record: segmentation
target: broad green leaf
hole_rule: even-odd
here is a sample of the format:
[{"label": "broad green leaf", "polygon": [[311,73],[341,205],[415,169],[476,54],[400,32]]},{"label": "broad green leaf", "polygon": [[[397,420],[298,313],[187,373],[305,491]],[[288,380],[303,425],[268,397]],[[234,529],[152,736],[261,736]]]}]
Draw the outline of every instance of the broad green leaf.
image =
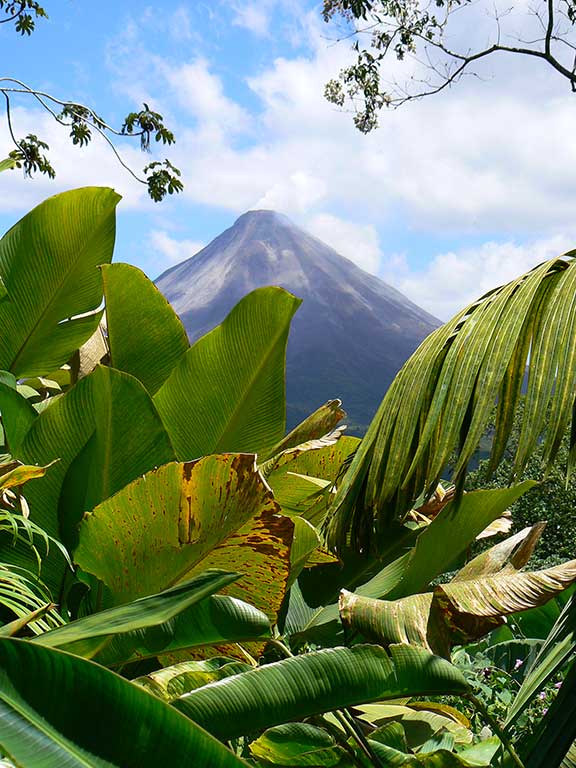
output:
[{"label": "broad green leaf", "polygon": [[[46,476],[29,485],[26,496],[31,512],[31,518],[49,534],[74,546],[77,534],[77,526],[83,513],[145,472],[174,458],[171,446],[150,397],[142,385],[131,376],[108,368],[99,368],[83,379],[38,416],[30,428],[19,450],[18,458],[27,464],[45,465],[57,460]],[[60,591],[64,563],[49,556],[43,563],[43,575],[48,585],[57,595]],[[159,591],[160,587],[149,589],[148,593]]]},{"label": "broad green leaf", "polygon": [[398,697],[468,692],[468,685],[458,670],[447,662],[420,649],[403,646],[391,646],[391,655],[378,646],[356,646],[352,648],[328,649],[286,659],[200,688],[175,701],[173,705],[221,739],[225,739],[340,708],[371,701]]},{"label": "broad green leaf", "polygon": [[16,390],[15,381],[13,387],[4,382],[0,381],[0,415],[5,436],[6,445],[14,455],[18,454],[19,448],[36,417],[37,413],[31,403]]},{"label": "broad green leaf", "polygon": [[16,167],[16,161],[9,157],[0,161],[0,172],[1,172],[12,169]]},{"label": "broad green leaf", "polygon": [[128,373],[140,380],[153,396],[170,375],[176,364],[189,348],[189,342],[183,325],[171,306],[145,274],[135,267],[125,264],[103,265],[102,270],[106,308],[108,339],[111,363],[113,367]]},{"label": "broad green leaf", "polygon": [[358,631],[366,638],[385,644],[400,642],[420,645],[440,655],[448,656],[452,646],[480,638],[503,622],[503,617],[542,604],[576,580],[576,560],[546,570],[531,572],[502,572],[493,576],[481,577],[473,580],[452,582],[436,586],[432,592],[413,595],[395,601],[370,599],[343,590],[339,603],[341,619],[345,626]]},{"label": "broad green leaf", "polygon": [[99,322],[101,313],[96,311],[102,300],[102,284],[97,266],[111,260],[115,235],[115,208],[120,198],[113,190],[102,188],[84,188],[60,194],[50,198],[34,209],[9,230],[0,241],[0,275],[10,299],[0,302],[0,368],[12,371],[18,377],[45,374],[65,363],[76,349],[93,333]]},{"label": "broad green leaf", "polygon": [[187,661],[149,673],[148,675],[137,678],[133,681],[165,701],[170,702],[195,689],[224,678],[250,670],[250,665],[233,659],[222,657],[215,657],[202,661]]},{"label": "broad green leaf", "polygon": [[0,747],[19,767],[31,768],[151,768],[160,765],[187,765],[192,754],[198,765],[230,767],[246,765],[222,745],[171,707],[132,683],[96,664],[63,652],[19,640],[0,639]]},{"label": "broad green leaf", "polygon": [[214,595],[183,611],[166,623],[154,627],[144,632],[138,630],[113,637],[110,642],[96,655],[95,660],[106,666],[115,666],[129,662],[161,656],[163,664],[172,664],[182,660],[182,653],[201,647],[210,646],[221,647],[230,643],[241,643],[269,638],[271,631],[270,621],[265,613],[240,600],[225,595]]},{"label": "broad green leaf", "polygon": [[155,402],[180,460],[191,460],[207,454],[228,452],[267,453],[283,436],[285,424],[285,351],[291,320],[301,301],[280,288],[270,287],[257,289],[240,301],[221,324],[196,342],[186,353],[155,396]]},{"label": "broad green leaf", "polygon": [[218,591],[238,578],[238,574],[215,571],[207,571],[190,580],[161,593],[145,597],[128,604],[111,608],[79,619],[59,628],[43,634],[36,638],[36,642],[44,646],[66,650],[90,658],[103,649],[115,636],[138,632],[143,636],[148,628],[158,626],[172,620],[179,614]]},{"label": "broad green leaf", "polygon": [[516,500],[537,484],[532,481],[526,481],[510,488],[476,491],[466,494],[460,499],[449,502],[419,536],[411,554],[403,576],[397,586],[386,595],[389,600],[423,591],[434,578],[448,570],[474,540],[479,532],[483,530]]},{"label": "broad green leaf", "polygon": [[114,602],[122,603],[170,586],[190,574],[194,568],[216,567],[244,573],[243,584],[234,594],[243,598],[248,594],[261,597],[253,601],[260,608],[284,563],[287,578],[290,551],[285,540],[291,541],[293,526],[289,519],[278,515],[278,507],[256,468],[254,456],[229,454],[206,457],[195,462],[167,464],[132,482],[85,516],[80,527],[80,543],[74,558],[82,568],[102,580],[110,591]]},{"label": "broad green leaf", "polygon": [[350,757],[326,730],[309,724],[291,723],[269,729],[257,739],[250,743],[250,753],[257,759],[264,760],[266,765],[278,765],[284,768],[298,766],[313,766],[317,768],[338,768],[355,765],[350,761]]},{"label": "broad green leaf", "polygon": [[126,486],[131,481],[156,467],[174,459],[174,451],[151,398],[142,384],[132,376],[108,367],[98,366],[90,376],[94,430],[88,441],[68,469],[62,488],[59,504],[59,517],[63,540],[72,551],[76,547],[78,540],[78,526],[84,513]]},{"label": "broad green leaf", "polygon": [[329,546],[343,547],[350,537],[356,551],[378,550],[380,537],[393,520],[401,520],[420,495],[432,493],[455,448],[459,451],[453,477],[460,491],[466,469],[491,418],[493,406],[498,403],[492,458],[493,468],[500,461],[510,433],[525,374],[528,369],[526,401],[519,443],[515,455],[514,475],[519,477],[533,448],[544,434],[544,453],[548,464],[553,460],[572,417],[573,395],[576,378],[576,304],[572,301],[576,287],[576,265],[573,251],[560,258],[550,260],[507,284],[486,294],[429,336],[407,362],[389,388],[339,491],[326,530]]}]

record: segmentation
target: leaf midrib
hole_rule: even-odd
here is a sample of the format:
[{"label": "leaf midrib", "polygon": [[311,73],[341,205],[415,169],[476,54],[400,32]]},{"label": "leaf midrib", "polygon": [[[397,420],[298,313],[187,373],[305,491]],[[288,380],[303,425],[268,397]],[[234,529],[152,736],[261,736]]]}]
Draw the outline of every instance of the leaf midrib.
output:
[{"label": "leaf midrib", "polygon": [[[62,278],[55,289],[51,294],[44,308],[36,321],[24,339],[10,365],[10,372],[14,370],[19,360],[30,341],[36,333],[38,328],[51,308],[55,305],[56,299],[60,294],[69,279],[70,274],[84,256],[88,248],[89,244],[93,241],[95,236],[100,232],[107,217],[106,213],[101,219],[100,223],[94,227],[89,238],[78,252],[77,258],[72,261],[64,273]],[[94,310],[95,315],[98,310]]]},{"label": "leaf midrib", "polygon": [[[268,363],[273,354],[276,350],[276,344],[280,338],[286,331],[286,322],[273,336],[273,343],[270,344],[267,352],[256,367],[252,369],[253,373],[248,379],[247,385],[244,389],[241,398],[237,399],[236,405],[230,417],[227,421],[217,442],[212,451],[219,454],[224,450],[229,450],[230,448],[222,445],[224,441],[229,435],[232,429],[237,423],[244,408],[244,403],[254,389],[263,369]],[[292,312],[288,321],[288,326],[294,313]]]}]

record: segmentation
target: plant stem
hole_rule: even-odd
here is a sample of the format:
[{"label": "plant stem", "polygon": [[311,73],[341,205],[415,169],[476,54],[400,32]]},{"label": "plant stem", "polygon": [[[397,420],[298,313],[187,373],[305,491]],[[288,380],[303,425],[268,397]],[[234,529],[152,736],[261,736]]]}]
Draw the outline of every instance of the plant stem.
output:
[{"label": "plant stem", "polygon": [[511,757],[517,768],[525,768],[524,764],[515,749],[511,741],[505,731],[500,725],[496,719],[492,716],[484,705],[477,697],[470,693],[465,696],[480,713],[499,738]]},{"label": "plant stem", "polygon": [[268,640],[268,643],[277,649],[284,657],[289,658],[293,657],[294,655],[286,645],[282,641],[273,638]]},{"label": "plant stem", "polygon": [[353,717],[348,710],[333,711],[335,716],[341,724],[350,734],[358,744],[362,751],[376,768],[385,768],[377,754],[375,754],[367,739],[355,722]]}]

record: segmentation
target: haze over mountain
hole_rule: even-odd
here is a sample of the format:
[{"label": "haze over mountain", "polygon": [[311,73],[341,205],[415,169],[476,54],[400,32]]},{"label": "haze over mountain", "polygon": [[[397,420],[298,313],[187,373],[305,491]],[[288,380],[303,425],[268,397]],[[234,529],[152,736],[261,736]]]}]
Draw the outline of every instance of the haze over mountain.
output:
[{"label": "haze over mountain", "polygon": [[278,285],[304,300],[292,323],[287,355],[287,383],[288,423],[291,427],[328,399],[340,397],[347,412],[350,432],[364,432],[395,374],[419,344],[440,322],[383,281],[365,272],[321,241],[296,226],[286,217],[272,211],[258,210],[242,214],[236,222],[196,255],[164,272],[155,283],[181,317],[192,342],[221,322],[236,303],[249,292],[261,286]]}]

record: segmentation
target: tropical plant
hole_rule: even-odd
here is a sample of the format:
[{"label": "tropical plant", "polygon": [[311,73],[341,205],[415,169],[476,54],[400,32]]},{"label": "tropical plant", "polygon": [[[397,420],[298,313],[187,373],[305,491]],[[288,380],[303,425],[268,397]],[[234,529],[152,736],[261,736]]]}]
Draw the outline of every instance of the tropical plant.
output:
[{"label": "tropical plant", "polygon": [[[499,394],[494,463],[511,426],[502,396],[515,406],[528,352],[522,330],[534,335],[525,414],[550,403],[555,436],[565,425],[564,375],[572,358],[565,350],[557,367],[545,365],[546,348],[562,349],[549,327],[544,299],[569,292],[570,261],[559,260],[493,294],[432,335],[396,379],[364,441],[343,436],[341,402],[332,399],[285,436],[285,351],[290,323],[300,301],[280,288],[262,288],[245,297],[219,326],[191,346],[178,318],[150,281],[135,267],[111,263],[116,197],[110,190],[84,189],[51,198],[25,217],[0,242],[0,318],[8,332],[0,334],[0,403],[3,449],[12,477],[27,481],[21,527],[29,541],[0,532],[0,563],[34,573],[37,537],[57,544],[42,552],[42,578],[50,603],[58,603],[60,626],[41,626],[31,610],[10,617],[0,655],[6,675],[0,682],[0,748],[20,766],[38,766],[38,738],[46,738],[53,763],[134,765],[164,719],[176,735],[158,740],[154,757],[174,760],[194,743],[206,764],[378,766],[385,765],[485,766],[505,755],[518,762],[513,727],[498,723],[449,657],[452,645],[483,637],[511,615],[515,623],[576,580],[575,560],[545,571],[524,572],[543,526],[527,528],[465,563],[476,539],[502,529],[502,514],[535,483],[462,494],[463,471],[475,437],[462,438],[454,493],[439,492],[437,481],[459,435],[481,435],[494,398]],[[524,702],[570,663],[572,646],[560,617],[506,716],[512,721]],[[119,721],[123,710],[136,747],[132,755],[78,721],[86,702],[100,691],[105,702],[118,697],[110,716]],[[470,721],[454,708],[421,699],[450,694],[464,698],[496,734],[479,743]],[[522,427],[518,450],[528,454],[544,423]],[[59,680],[82,680],[78,703],[60,696]],[[543,396],[541,383],[549,371],[557,372],[558,385]],[[539,744],[551,736],[547,727],[529,736]],[[225,752],[197,725],[226,742]],[[507,312],[506,302],[519,302],[525,311]],[[104,718],[102,727],[117,734],[117,723]],[[472,372],[457,367],[465,352]],[[553,313],[568,317],[559,298]],[[505,315],[508,334],[498,334]],[[47,684],[34,688],[34,675]]]}]

